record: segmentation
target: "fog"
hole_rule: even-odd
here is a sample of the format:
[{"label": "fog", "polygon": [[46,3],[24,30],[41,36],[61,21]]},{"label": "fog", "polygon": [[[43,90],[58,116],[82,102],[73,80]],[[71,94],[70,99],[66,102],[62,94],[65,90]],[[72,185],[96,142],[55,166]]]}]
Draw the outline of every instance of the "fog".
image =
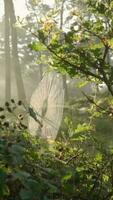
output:
[{"label": "fog", "polygon": [[[10,99],[21,100],[27,105],[35,105],[35,109],[40,110],[39,106],[41,101],[45,101],[42,103],[44,104],[46,99],[43,98],[47,92],[48,88],[53,88],[49,89],[50,93],[48,98],[50,103],[46,102],[47,106],[49,106],[49,110],[51,110],[51,115],[49,112],[50,122],[56,116],[54,120],[54,131],[56,136],[56,132],[60,126],[62,120],[63,112],[62,108],[65,108],[67,104],[72,98],[76,99],[79,97],[83,96],[82,91],[84,91],[89,94],[92,93],[92,85],[89,84],[81,88],[82,89],[78,88],[78,84],[82,81],[78,78],[72,79],[66,75],[59,78],[56,72],[57,79],[56,79],[56,84],[52,85],[52,79],[49,75],[48,70],[48,65],[47,60],[49,59],[47,51],[45,54],[45,58],[41,60],[42,52],[34,52],[27,46],[31,43],[37,40],[33,36],[28,30],[37,28],[36,18],[35,14],[43,16],[50,9],[53,4],[49,5],[47,0],[40,9],[34,8],[39,10],[31,10],[32,6],[29,4],[25,4],[25,1],[15,0],[17,1],[9,0],[11,1],[4,0],[0,5],[1,16],[0,17],[0,79],[0,102],[1,106],[5,102],[10,101]],[[27,20],[27,24],[24,28],[17,25],[18,20],[24,22]],[[36,91],[43,90],[43,96],[39,94],[39,97]],[[47,131],[52,132],[46,123],[45,128],[46,126]],[[59,102],[60,106],[59,109],[55,102]],[[56,128],[55,127],[59,118],[60,120]],[[46,82],[44,82],[45,76],[50,77],[46,78]],[[51,101],[54,108],[55,109],[51,108]],[[61,81],[61,87],[58,86]],[[65,95],[60,96],[62,92]],[[43,114],[43,105],[41,111]],[[51,87],[50,87],[50,79],[51,79]],[[44,85],[41,84],[41,89],[39,88],[41,83]],[[56,94],[53,92],[56,91]]]},{"label": "fog", "polygon": [[[46,68],[46,66],[44,66],[36,64],[36,60],[38,60],[38,54],[37,54],[33,52],[28,48],[28,44],[31,43],[32,39],[33,39],[31,35],[27,36],[26,31],[15,26],[16,21],[19,15],[20,18],[24,18],[28,15],[29,11],[26,6],[25,1],[15,0],[17,1],[10,1],[9,5],[6,1],[1,2],[0,7],[1,18],[0,19],[0,35],[1,39],[0,46],[0,95],[1,104],[5,99],[7,100],[10,98],[14,98],[18,99],[20,98],[24,99],[26,95],[27,102],[28,100],[28,103],[33,92],[38,85],[42,78],[44,72]],[[75,90],[76,85],[75,82],[77,81],[71,81],[68,77],[67,84],[67,88],[69,88],[68,95],[73,95],[73,90],[75,94],[76,95],[80,95],[80,90],[78,89]],[[8,23],[8,19],[7,12],[10,15],[9,24]],[[11,91],[7,91],[9,87]],[[51,3],[49,6],[53,5],[51,1]],[[3,13],[7,11],[6,15]],[[10,14],[10,12],[14,12],[11,15]],[[11,96],[7,98],[7,95]],[[47,1],[43,3],[48,3]],[[14,36],[10,35],[13,34]],[[3,6],[5,5],[6,7]],[[21,81],[20,83],[18,82]],[[89,91],[89,86],[88,89]]]}]

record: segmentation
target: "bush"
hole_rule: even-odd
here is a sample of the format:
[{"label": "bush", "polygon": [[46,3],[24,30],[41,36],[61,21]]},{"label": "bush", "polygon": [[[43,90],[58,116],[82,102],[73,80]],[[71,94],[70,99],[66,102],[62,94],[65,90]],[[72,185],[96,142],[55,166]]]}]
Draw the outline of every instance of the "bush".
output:
[{"label": "bush", "polygon": [[113,198],[113,156],[112,151],[109,153],[102,150],[97,150],[91,154],[86,150],[82,148],[80,144],[77,144],[71,140],[68,142],[53,142],[41,141],[40,139],[32,138],[28,133],[21,131],[10,132],[6,130],[3,134],[1,131],[0,142],[0,199],[3,200],[54,200],[62,200],[60,199],[69,200],[82,200],[82,199],[86,200],[109,199],[109,200]]},{"label": "bush", "polygon": [[70,131],[75,133],[66,140],[65,141],[60,138],[56,141],[44,141],[39,138],[30,136],[31,135],[27,132],[26,125],[22,122],[23,118],[19,113],[19,118],[16,116],[15,109],[17,109],[17,104],[15,107],[7,103],[4,108],[0,108],[1,113],[0,118],[0,200],[76,200],[108,200],[113,200],[113,149],[104,150],[101,144],[91,135],[92,131],[92,127],[87,125],[87,123],[80,124],[79,123],[75,131],[70,120],[65,120],[68,126]]}]

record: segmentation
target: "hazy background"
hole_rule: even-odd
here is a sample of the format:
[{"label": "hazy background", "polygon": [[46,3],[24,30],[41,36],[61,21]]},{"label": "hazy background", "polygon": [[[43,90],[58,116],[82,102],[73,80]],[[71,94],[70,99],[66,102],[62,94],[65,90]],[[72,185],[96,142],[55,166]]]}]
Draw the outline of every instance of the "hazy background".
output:
[{"label": "hazy background", "polygon": [[[16,21],[18,18],[23,21],[27,19],[28,26],[36,28],[37,26],[35,19],[35,14],[44,15],[50,8],[54,6],[54,1],[44,0],[40,2],[43,3],[43,7],[36,8],[38,10],[32,10],[34,9],[32,5],[27,3],[31,1],[19,0],[0,0],[0,101],[1,103],[9,98],[20,98],[24,99],[26,97],[27,101],[29,101],[32,94],[36,87],[37,87],[43,76],[43,72],[45,71],[46,67],[46,59],[44,64],[40,64],[37,62],[40,58],[41,54],[33,52],[28,48],[28,44],[30,44],[34,39],[31,34],[28,33],[25,29],[21,29],[15,26]],[[75,91],[76,84],[76,80],[71,80],[67,77],[66,84],[67,90],[66,92],[69,97],[74,95],[75,97],[82,94],[77,87]],[[10,14],[9,25],[7,19]],[[90,86],[88,86],[88,91],[89,93]],[[7,5],[8,1],[11,4]],[[11,8],[8,7],[12,4]],[[35,2],[34,0],[30,2]],[[6,5],[6,9],[5,6],[3,6]],[[6,16],[5,14],[6,11]],[[86,89],[87,91],[87,86]]]}]

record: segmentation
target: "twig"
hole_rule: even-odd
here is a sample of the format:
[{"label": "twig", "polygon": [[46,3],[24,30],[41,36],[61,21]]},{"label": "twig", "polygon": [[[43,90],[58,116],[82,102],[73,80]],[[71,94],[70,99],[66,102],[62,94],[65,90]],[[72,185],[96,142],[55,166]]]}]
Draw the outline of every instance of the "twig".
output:
[{"label": "twig", "polygon": [[68,164],[73,160],[74,160],[78,157],[83,154],[83,152],[78,153],[80,151],[78,149],[77,153],[79,154],[77,154],[73,156],[67,160],[66,164]]},{"label": "twig", "polygon": [[88,96],[82,91],[83,95],[87,98],[89,102],[93,104],[101,110],[106,112],[104,113],[110,114],[111,112],[106,110],[106,109],[98,105],[93,99]]}]

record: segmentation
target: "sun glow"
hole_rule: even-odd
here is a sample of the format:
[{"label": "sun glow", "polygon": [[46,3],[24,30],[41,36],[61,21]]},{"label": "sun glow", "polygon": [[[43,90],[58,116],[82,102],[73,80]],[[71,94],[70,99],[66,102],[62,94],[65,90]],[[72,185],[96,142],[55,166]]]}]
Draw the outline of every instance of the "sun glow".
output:
[{"label": "sun glow", "polygon": [[[14,5],[15,9],[15,12],[16,16],[23,17],[24,17],[28,14],[29,10],[28,12],[26,5],[25,0],[13,0]],[[4,14],[4,1],[2,1],[4,0],[0,1],[0,17],[1,19]],[[53,0],[42,0],[42,3],[47,4],[52,7],[54,6],[55,1]]]},{"label": "sun glow", "polygon": [[25,6],[25,1],[23,0],[18,0],[14,1],[15,12],[16,16],[23,17],[25,17],[27,14],[28,13],[26,5]]}]

